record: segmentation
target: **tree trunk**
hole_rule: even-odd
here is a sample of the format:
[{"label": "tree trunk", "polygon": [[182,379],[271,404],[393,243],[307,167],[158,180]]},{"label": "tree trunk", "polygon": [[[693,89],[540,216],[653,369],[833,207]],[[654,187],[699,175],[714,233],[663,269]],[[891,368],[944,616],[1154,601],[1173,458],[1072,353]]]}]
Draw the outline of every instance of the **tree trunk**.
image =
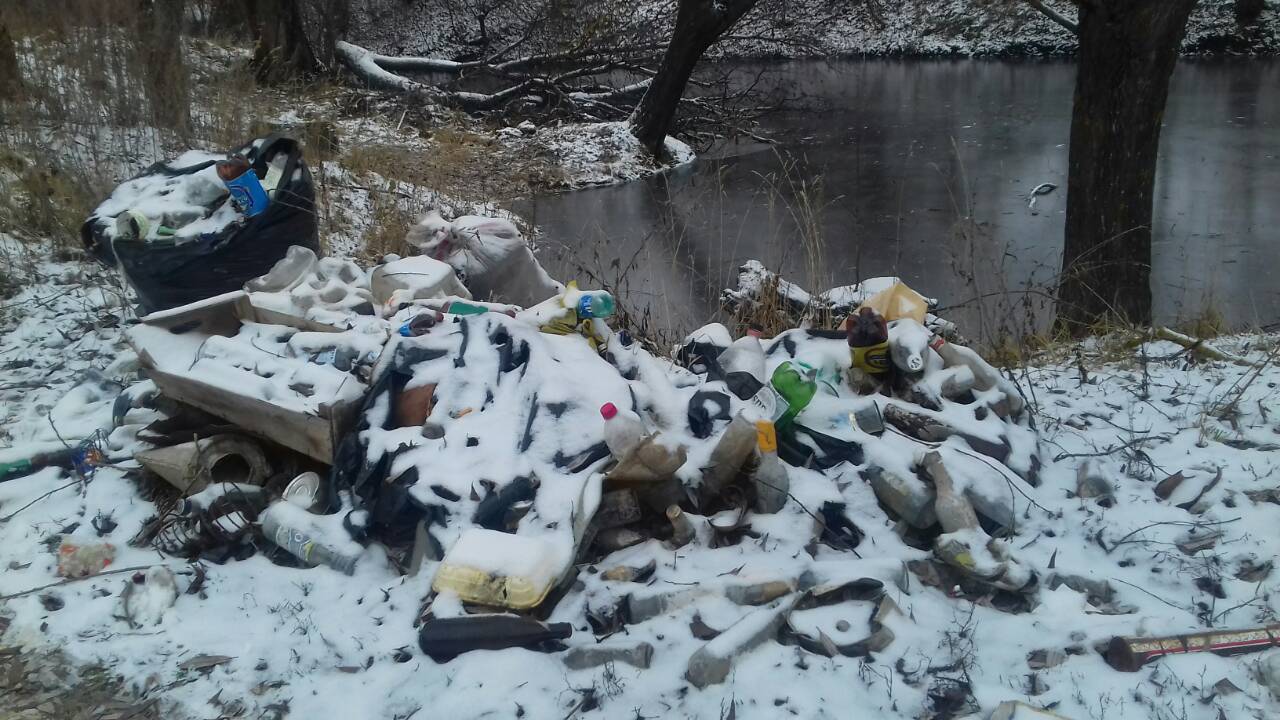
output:
[{"label": "tree trunk", "polygon": [[1096,0],[1080,3],[1077,72],[1070,141],[1063,271],[1059,285],[1058,326],[1078,335],[1091,325],[1111,319],[1146,325],[1151,320],[1150,280],[1153,204],[1157,151],[1169,84],[1194,0]]},{"label": "tree trunk", "polygon": [[669,133],[682,95],[697,63],[705,51],[755,4],[757,0],[680,0],[672,36],[657,72],[629,120],[633,133],[654,157],[661,157],[665,139]]},{"label": "tree trunk", "polygon": [[141,50],[148,71],[145,78],[153,125],[157,127],[173,130],[185,136],[190,130],[190,99],[187,70],[181,44],[185,6],[184,0],[155,0],[143,6]]},{"label": "tree trunk", "polygon": [[1236,0],[1234,6],[1234,13],[1237,24],[1241,27],[1245,27],[1252,24],[1258,20],[1266,6],[1266,0]]},{"label": "tree trunk", "polygon": [[347,18],[346,0],[243,0],[256,41],[254,53],[250,63],[258,82],[268,84],[299,78],[311,77],[332,70],[335,58],[334,49],[338,35],[344,31]]},{"label": "tree trunk", "polygon": [[23,85],[14,42],[6,26],[0,22],[0,100],[14,99],[20,95],[23,88]]}]

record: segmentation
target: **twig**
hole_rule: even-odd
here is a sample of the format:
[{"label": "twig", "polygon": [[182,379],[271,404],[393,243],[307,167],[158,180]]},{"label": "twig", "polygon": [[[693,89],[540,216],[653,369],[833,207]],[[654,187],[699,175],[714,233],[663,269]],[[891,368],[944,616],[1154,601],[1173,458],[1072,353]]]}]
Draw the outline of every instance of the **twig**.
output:
[{"label": "twig", "polygon": [[80,480],[78,478],[67,484],[54,489],[36,498],[12,513],[0,519],[0,524],[8,521],[24,510],[60,491],[79,484]]},{"label": "twig", "polygon": [[1110,455],[1121,450],[1127,449],[1142,442],[1157,440],[1157,441],[1166,442],[1172,439],[1173,435],[1158,435],[1154,436],[1148,435],[1147,436],[1139,437],[1122,444],[1100,452],[1084,453],[1062,453],[1054,457],[1054,463],[1069,458],[1092,457],[1098,457]]},{"label": "twig", "polygon": [[1049,19],[1074,35],[1079,35],[1079,29],[1077,24],[1063,15],[1048,7],[1040,0],[1024,0],[1031,6]]},{"label": "twig", "polygon": [[[144,565],[103,571],[95,574],[82,577],[70,578],[12,594],[0,596],[0,601],[5,601],[33,594],[48,589],[82,581],[110,575],[144,571],[148,570],[158,565]],[[188,574],[184,571],[174,574]],[[165,566],[169,568],[178,566]]]},{"label": "twig", "polygon": [[[783,492],[802,509],[805,513],[809,515],[826,531],[830,529],[823,519],[811,511],[798,499],[788,490],[784,490],[766,481],[756,478],[756,482],[759,482],[776,491]],[[852,546],[847,549],[856,557],[862,560],[862,556]]]},{"label": "twig", "polygon": [[1216,624],[1219,619],[1224,617],[1231,612],[1235,610],[1252,604],[1259,599],[1262,583],[1260,580],[1255,587],[1255,591],[1253,595],[1249,600],[1226,609],[1221,612],[1214,615],[1211,619],[1211,623]]},{"label": "twig", "polygon": [[1120,579],[1112,578],[1112,580],[1136,589],[1158,600],[1172,608],[1185,611],[1187,609],[1177,605],[1176,605],[1141,587]]},{"label": "twig", "polygon": [[1223,525],[1238,521],[1241,518],[1237,517],[1232,519],[1219,521],[1162,521],[1148,524],[1137,529],[1127,534],[1116,542],[1112,544],[1111,548],[1107,550],[1108,555],[1115,548],[1127,542],[1129,538],[1141,532],[1154,527],[1166,525],[1173,525],[1197,527],[1208,526]]},{"label": "twig", "polygon": [[1153,334],[1156,338],[1170,341],[1183,346],[1192,352],[1201,354],[1212,359],[1229,362],[1240,365],[1251,365],[1248,361],[1220,350],[1207,344],[1201,339],[1197,339],[1162,326],[1156,328]]}]

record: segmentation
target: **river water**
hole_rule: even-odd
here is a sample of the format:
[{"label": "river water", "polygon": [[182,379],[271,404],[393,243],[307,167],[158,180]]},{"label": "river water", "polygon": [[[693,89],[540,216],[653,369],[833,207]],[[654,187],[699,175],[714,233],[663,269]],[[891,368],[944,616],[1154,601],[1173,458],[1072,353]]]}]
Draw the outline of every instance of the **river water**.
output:
[{"label": "river water", "polygon": [[[847,284],[876,275],[897,275],[926,295],[937,297],[970,334],[987,337],[1043,325],[1052,311],[1045,294],[1060,266],[1074,66],[1070,63],[985,60],[852,60],[793,62],[767,66],[763,84],[802,103],[767,118],[764,125],[778,144],[738,143],[715,149],[691,165],[643,181],[539,197],[517,208],[544,231],[542,255],[556,275],[616,285],[632,306],[651,308],[655,329],[673,332],[698,325],[716,311],[719,289],[733,285],[738,265],[753,257],[811,287]],[[1158,322],[1184,321],[1210,308],[1238,327],[1280,322],[1280,91],[1280,60],[1183,61],[1174,75],[1158,167],[1152,290]],[[1059,186],[1029,206],[1029,190],[1043,182]]]}]

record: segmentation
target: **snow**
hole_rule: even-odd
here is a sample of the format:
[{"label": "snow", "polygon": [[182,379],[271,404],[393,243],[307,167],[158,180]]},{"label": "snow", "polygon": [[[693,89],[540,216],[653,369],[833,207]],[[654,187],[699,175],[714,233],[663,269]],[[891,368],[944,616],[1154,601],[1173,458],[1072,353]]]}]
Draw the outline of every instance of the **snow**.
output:
[{"label": "snow", "polygon": [[[628,626],[628,641],[654,645],[653,667],[567,670],[556,655],[518,649],[468,653],[441,667],[417,652],[414,625],[437,565],[428,560],[418,576],[400,576],[375,543],[361,552],[354,579],[327,568],[298,569],[275,566],[262,557],[209,566],[203,591],[184,594],[193,577],[187,567],[126,543],[155,511],[123,466],[99,468],[86,483],[53,468],[0,485],[0,520],[0,596],[57,581],[51,537],[118,547],[112,568],[165,566],[175,572],[179,594],[173,607],[150,613],[158,623],[136,633],[114,615],[130,574],[91,578],[52,589],[67,606],[47,611],[36,594],[0,601],[0,612],[13,619],[4,644],[32,649],[56,644],[76,663],[104,663],[134,688],[164,686],[172,717],[219,715],[210,698],[241,699],[254,715],[287,700],[292,716],[388,717],[429,710],[432,716],[566,716],[582,696],[568,688],[599,687],[600,716],[719,716],[732,702],[741,717],[837,717],[850,706],[879,717],[915,718],[928,713],[929,667],[962,662],[982,712],[1016,699],[1074,718],[1273,717],[1278,706],[1253,669],[1280,652],[1230,658],[1199,654],[1170,657],[1131,675],[1110,669],[1093,647],[1115,635],[1164,635],[1210,627],[1239,628],[1275,621],[1278,576],[1242,573],[1277,557],[1280,506],[1264,498],[1276,487],[1280,373],[1275,335],[1241,335],[1211,341],[1250,364],[1193,363],[1179,345],[1151,341],[1132,348],[1104,339],[1079,346],[1088,379],[1083,383],[1071,349],[1017,372],[1040,429],[1041,486],[998,475],[951,439],[940,448],[959,488],[1012,500],[1018,529],[1007,550],[1040,577],[1033,610],[1017,615],[922,585],[902,564],[928,554],[903,543],[867,485],[848,470],[791,470],[792,494],[808,509],[838,499],[865,534],[858,557],[820,545],[812,558],[805,550],[815,523],[793,500],[778,514],[749,517],[761,539],[711,550],[697,544],[674,551],[654,540],[613,554],[583,574],[549,619],[574,624],[570,646],[594,644],[582,614],[635,595],[678,594],[668,613]],[[596,408],[606,400],[629,406],[629,384],[578,338],[545,335],[503,315],[475,317],[464,371],[448,357],[416,366],[414,382],[444,381],[433,418],[447,419],[441,442],[401,430],[379,431],[376,446],[414,445],[396,459],[463,497],[456,518],[470,517],[473,478],[501,479],[532,471],[543,481],[533,508],[515,536],[552,545],[561,560],[573,541],[575,516],[599,486],[554,468],[547,457],[557,447],[598,442],[604,430]],[[102,286],[113,279],[77,265],[43,262],[29,285],[3,303],[0,370],[5,443],[10,455],[71,441],[104,431],[107,454],[124,461],[138,445],[132,437],[155,413],[136,408],[112,431],[109,410],[115,389],[133,382],[134,363]],[[821,657],[770,640],[736,656],[725,683],[692,690],[684,677],[688,660],[702,645],[687,629],[695,614],[713,629],[754,626],[769,611],[736,605],[722,594],[727,585],[796,579],[805,571],[822,583],[869,577],[881,580],[903,615],[887,619],[895,640],[872,658]],[[487,327],[535,346],[526,378],[499,381],[491,410],[481,396],[498,371],[482,341]],[[681,414],[679,394],[692,390],[669,364],[644,352],[634,359],[658,416]],[[850,624],[840,643],[865,637],[869,606],[855,601],[792,616],[800,628]],[[1114,505],[1074,497],[1077,467],[1087,454],[1105,458],[1114,472]],[[551,552],[493,554],[483,541],[466,559],[490,572],[527,573]],[[888,432],[880,443],[867,441],[868,460],[906,473],[921,444]],[[542,404],[562,402],[572,409],[559,419],[546,415],[529,451],[516,450],[528,417],[519,411],[536,391]],[[1051,583],[1054,575],[1108,583],[1115,597],[1104,611],[1067,584]],[[617,565],[640,566],[653,559],[658,568],[648,585],[604,581],[598,572]],[[1040,694],[1027,694],[1028,652],[1074,648],[1061,665],[1034,671]],[[1217,546],[1188,557],[1173,546],[1191,531],[1222,531]],[[801,359],[821,365],[841,356],[837,342],[808,344]],[[231,661],[205,671],[181,670],[178,664],[201,654],[231,656]],[[1153,485],[1179,470],[1189,477],[1170,500],[1157,500]],[[458,349],[456,331],[406,341]],[[451,522],[438,539],[455,549],[467,523]],[[101,512],[119,524],[100,538],[89,522]],[[1223,479],[1187,511],[1176,504],[1194,499],[1220,469]],[[1213,693],[1224,677],[1243,692]],[[1217,582],[1224,597],[1213,597],[1199,577]],[[341,513],[324,530],[342,538]],[[433,610],[444,616],[452,599],[440,596]],[[91,367],[119,385],[85,376]],[[966,431],[985,431],[969,417]]]},{"label": "snow", "polygon": [[689,146],[676,138],[668,136],[665,141],[666,159],[657,164],[631,132],[629,123],[622,121],[597,123],[568,123],[553,127],[542,127],[532,136],[503,136],[500,141],[510,146],[527,145],[540,152],[549,154],[565,174],[560,183],[566,187],[578,187],[613,184],[638,179],[659,170],[678,167],[692,162],[697,157]]},{"label": "snow", "polygon": [[[1180,347],[1160,341],[1132,347],[1105,338],[1080,345],[1083,380],[1071,348],[1016,371],[1041,433],[1007,432],[1015,471],[1037,449],[1045,463],[1039,488],[982,461],[956,439],[929,446],[889,432],[878,441],[850,426],[839,436],[864,442],[868,460],[919,484],[911,466],[930,448],[942,453],[960,491],[1010,509],[1017,533],[1007,550],[1041,577],[1032,611],[1017,615],[923,584],[903,566],[930,554],[903,542],[870,488],[852,468],[790,471],[793,500],[777,514],[749,516],[758,538],[710,550],[707,518],[690,514],[699,539],[679,550],[652,539],[588,565],[549,619],[574,624],[573,647],[595,645],[584,616],[627,598],[668,597],[667,611],[627,627],[627,641],[653,644],[654,667],[566,670],[558,655],[519,650],[468,653],[441,667],[416,651],[416,627],[439,563],[427,559],[418,575],[402,576],[378,543],[364,548],[346,538],[343,512],[321,518],[294,507],[281,509],[359,554],[353,579],[325,567],[301,569],[276,566],[261,555],[223,565],[205,564],[205,589],[189,594],[191,567],[127,543],[159,508],[131,474],[138,431],[159,414],[136,407],[114,428],[111,409],[120,391],[140,388],[137,357],[125,342],[131,321],[117,277],[94,265],[53,261],[0,233],[0,246],[24,279],[16,293],[0,301],[0,463],[94,439],[111,462],[85,479],[52,468],[0,484],[0,597],[55,582],[57,544],[111,542],[119,552],[109,570],[137,566],[174,571],[178,594],[173,607],[147,606],[155,624],[137,632],[118,616],[122,591],[135,584],[131,573],[95,577],[52,589],[66,607],[47,611],[37,593],[0,601],[4,647],[60,647],[75,665],[102,664],[134,690],[155,693],[171,718],[231,715],[229,702],[244,702],[244,716],[269,716],[284,704],[295,717],[566,717],[583,696],[573,688],[597,688],[600,717],[747,717],[843,717],[852,706],[869,716],[911,718],[928,715],[931,667],[961,667],[983,712],[1015,698],[1077,718],[1257,718],[1274,716],[1278,706],[1255,670],[1279,676],[1280,651],[1236,658],[1196,655],[1168,658],[1133,675],[1107,668],[1094,646],[1116,634],[1157,634],[1275,622],[1278,577],[1250,572],[1277,557],[1278,336],[1243,335],[1211,341],[1249,364],[1193,363]],[[465,321],[472,339],[462,354],[459,323],[417,339],[392,338],[382,361],[402,347],[437,347],[449,355],[414,365],[411,386],[440,383],[434,414],[446,435],[430,441],[415,428],[369,431],[370,455],[397,453],[391,473],[418,469],[417,501],[438,502],[433,484],[459,495],[447,528],[432,528],[443,546],[489,571],[547,577],[564,565],[602,491],[596,467],[568,474],[553,462],[557,448],[586,447],[604,437],[597,409],[605,400],[642,411],[669,444],[690,445],[682,478],[696,478],[710,450],[680,429],[696,379],[660,356],[611,344],[619,363],[636,368],[638,382],[627,381],[580,338],[541,334],[522,322],[493,314]],[[732,603],[724,588],[768,581],[795,582],[805,573],[820,582],[878,578],[903,612],[886,620],[896,640],[871,658],[825,658],[768,640],[738,657],[726,683],[692,690],[684,678],[689,658],[703,646],[687,628],[694,617],[719,630],[748,627],[768,612]],[[384,346],[385,334],[350,331],[339,336],[250,323],[235,336],[213,342],[165,335],[166,361],[209,382],[308,408],[283,379],[299,374],[314,387],[358,397],[350,375],[304,360],[333,340],[365,356]],[[340,258],[358,251],[375,221],[369,186],[407,195],[453,215],[494,210],[328,161],[328,247]],[[617,124],[544,129],[536,134],[573,162],[570,182],[608,182],[649,171]],[[487,480],[499,487],[521,473],[539,477],[538,499],[518,529],[521,549],[494,556],[492,543],[462,544],[478,531],[467,525]],[[866,535],[857,555],[808,544],[817,528],[807,511],[837,500]],[[868,605],[844,603],[791,616],[805,628],[850,623],[847,641],[865,632]],[[1077,466],[1091,455],[1102,459],[1113,484],[1114,505],[1075,497]],[[499,330],[530,346],[532,359],[522,378],[500,373],[486,338]],[[343,131],[429,153],[432,144],[383,122],[343,118]],[[847,347],[836,341],[800,343],[798,359],[824,369],[847,362]],[[950,405],[937,416],[979,437],[994,439],[1005,426]],[[1035,695],[1028,694],[1029,651],[1073,648],[1063,665],[1036,671]],[[653,561],[658,570],[645,584],[604,581],[600,571]],[[819,395],[811,412],[837,419],[854,399]],[[1079,581],[1109,583],[1115,599],[1102,608],[1089,603]],[[1176,542],[1221,531],[1216,547],[1185,556]],[[204,653],[232,659],[206,671],[182,670],[181,663]],[[442,593],[430,605],[438,618],[463,612],[461,599]],[[530,447],[519,451],[535,392],[541,408]],[[1188,479],[1165,501],[1152,487],[1177,471]],[[693,335],[726,346],[732,339],[721,325]],[[875,282],[828,297],[853,303]],[[91,521],[109,515],[118,526],[99,535]],[[1214,693],[1219,678],[1244,690],[1238,694]],[[1221,585],[1217,598],[1200,579]]]}]

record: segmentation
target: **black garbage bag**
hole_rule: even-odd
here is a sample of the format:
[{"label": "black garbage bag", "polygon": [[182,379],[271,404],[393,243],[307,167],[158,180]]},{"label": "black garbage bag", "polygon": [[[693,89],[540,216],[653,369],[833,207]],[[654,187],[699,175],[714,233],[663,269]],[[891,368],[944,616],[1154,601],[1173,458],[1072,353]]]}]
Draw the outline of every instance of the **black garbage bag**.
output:
[{"label": "black garbage bag", "polygon": [[[284,163],[275,194],[264,211],[248,219],[233,210],[213,166],[221,156],[191,151],[169,163],[157,163],[123,184],[88,217],[80,230],[83,246],[100,261],[121,268],[146,312],[167,309],[241,288],[246,281],[266,273],[294,244],[319,252],[314,185],[297,140],[281,135],[272,135],[252,141],[231,152],[243,155],[259,178],[266,178],[270,163],[283,153]],[[150,239],[116,236],[117,218],[136,202],[145,215],[155,215],[157,228]],[[172,237],[154,237],[165,224],[181,225]]]},{"label": "black garbage bag", "polygon": [[809,467],[821,470],[828,469],[846,461],[855,466],[863,463],[864,457],[861,445],[856,442],[833,437],[792,422],[778,431],[778,455],[784,462],[797,467]]}]

